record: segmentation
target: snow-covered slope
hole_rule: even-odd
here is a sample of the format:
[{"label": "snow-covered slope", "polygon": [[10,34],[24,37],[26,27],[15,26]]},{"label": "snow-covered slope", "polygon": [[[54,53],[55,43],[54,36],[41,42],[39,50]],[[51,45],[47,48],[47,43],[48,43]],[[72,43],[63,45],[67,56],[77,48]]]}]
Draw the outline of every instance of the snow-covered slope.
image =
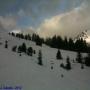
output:
[{"label": "snow-covered slope", "polygon": [[[10,86],[12,87],[19,86],[23,88],[20,90],[90,90],[90,68],[86,67],[82,70],[80,64],[74,63],[72,61],[76,57],[76,53],[74,52],[67,51],[61,50],[61,51],[63,58],[63,62],[65,62],[67,56],[70,56],[71,62],[72,64],[72,69],[69,71],[67,71],[60,67],[60,62],[61,64],[62,60],[56,60],[56,55],[57,49],[51,48],[45,45],[41,46],[43,47],[36,46],[34,42],[28,41],[27,41],[10,36],[8,34],[4,33],[0,33],[0,38],[1,36],[0,42],[2,42],[2,45],[0,45],[0,85],[5,86]],[[17,55],[19,54],[11,51],[12,46],[17,45],[19,45],[23,43],[24,42],[25,42],[27,46],[31,46],[36,50],[36,54],[32,57],[28,56],[24,54],[21,56]],[[37,63],[38,50],[42,49],[43,61],[44,66],[39,66]],[[7,49],[4,48],[5,39],[6,40],[8,40],[9,48]],[[53,70],[51,70],[51,64],[52,60],[54,64],[53,65]],[[64,77],[62,78],[61,76],[63,73]],[[83,55],[85,55],[84,53]]]}]

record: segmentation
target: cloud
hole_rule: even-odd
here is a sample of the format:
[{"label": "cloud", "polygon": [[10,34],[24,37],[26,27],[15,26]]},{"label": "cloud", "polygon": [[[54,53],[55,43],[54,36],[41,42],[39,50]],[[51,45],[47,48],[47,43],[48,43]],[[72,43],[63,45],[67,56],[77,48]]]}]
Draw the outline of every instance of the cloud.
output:
[{"label": "cloud", "polygon": [[[22,22],[25,22],[25,19],[23,18],[28,18],[31,20],[27,23],[29,23],[34,26],[38,26],[44,18],[56,15],[58,13],[60,13],[68,11],[75,7],[77,4],[77,3],[81,3],[80,2],[85,0],[2,0],[2,2],[0,4],[0,16],[4,15],[5,16],[7,15],[5,14],[11,13],[11,15],[16,16],[17,16],[20,18],[16,21],[21,23],[18,24],[20,25],[22,24],[23,26]],[[26,22],[25,24],[27,24]]]},{"label": "cloud", "polygon": [[36,33],[34,28],[32,27],[28,27],[21,30],[23,31],[20,31],[24,34],[30,34],[33,35],[31,34]]},{"label": "cloud", "polygon": [[90,11],[89,13],[90,8],[89,4],[87,2],[83,2],[79,7],[77,7],[70,11],[59,15],[54,16],[48,19],[45,19],[40,25],[37,29],[38,34],[43,37],[47,37],[51,36],[51,37],[56,34],[57,35],[72,37],[74,37],[80,32],[87,29],[90,30]]},{"label": "cloud", "polygon": [[7,30],[11,30],[15,28],[16,28],[16,18],[15,18],[10,15],[11,16],[0,16],[0,29]]}]

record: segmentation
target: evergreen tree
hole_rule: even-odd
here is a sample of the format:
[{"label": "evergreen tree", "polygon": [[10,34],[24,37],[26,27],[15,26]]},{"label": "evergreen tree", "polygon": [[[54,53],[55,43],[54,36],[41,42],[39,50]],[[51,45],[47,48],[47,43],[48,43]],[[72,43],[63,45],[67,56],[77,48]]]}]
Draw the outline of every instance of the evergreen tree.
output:
[{"label": "evergreen tree", "polygon": [[81,39],[76,40],[76,41],[71,38],[68,39],[66,36],[63,40],[61,36],[55,36],[57,35],[53,36],[52,38],[46,38],[45,43],[46,44],[54,48],[62,49],[67,50],[77,51],[84,52],[90,52],[90,47],[87,47],[87,45],[86,41],[81,38]]},{"label": "evergreen tree", "polygon": [[51,38],[46,38],[45,43],[47,45],[51,46]]},{"label": "evergreen tree", "polygon": [[25,52],[26,54],[27,47],[26,49],[26,44],[24,42],[21,47],[22,47],[22,52]]},{"label": "evergreen tree", "polygon": [[27,48],[25,43],[24,43],[18,47],[18,51],[19,53],[23,52],[26,53]]},{"label": "evergreen tree", "polygon": [[21,32],[20,37],[22,39],[24,39],[24,36]]},{"label": "evergreen tree", "polygon": [[35,43],[36,41],[36,45],[42,46],[42,40],[37,34],[36,38]]},{"label": "evergreen tree", "polygon": [[74,50],[74,43],[72,39],[73,38],[69,38],[68,47],[69,50]]},{"label": "evergreen tree", "polygon": [[56,35],[52,37],[51,44],[52,47],[57,48],[58,43],[57,45],[57,39]]},{"label": "evergreen tree", "polygon": [[37,35],[35,34],[33,34],[32,37],[32,41],[36,41],[36,39]]},{"label": "evergreen tree", "polygon": [[41,50],[39,50],[38,59],[38,64],[42,66],[43,65],[42,60],[42,54]]},{"label": "evergreen tree", "polygon": [[57,48],[61,49],[62,48],[63,50],[63,38],[62,40],[61,36],[57,36],[56,39],[56,43],[55,43]]},{"label": "evergreen tree", "polygon": [[8,48],[8,41],[6,39],[5,44],[5,48]]},{"label": "evergreen tree", "polygon": [[18,49],[18,53],[21,53],[22,51],[22,46],[19,46]]},{"label": "evergreen tree", "polygon": [[82,63],[82,56],[80,52],[77,52],[77,56],[76,60],[78,63]]},{"label": "evergreen tree", "polygon": [[13,36],[15,36],[15,33],[13,32],[10,34]]},{"label": "evergreen tree", "polygon": [[66,60],[67,60],[66,63],[67,61],[66,68],[68,70],[72,69],[71,68],[71,65],[69,55]]},{"label": "evergreen tree", "polygon": [[84,65],[85,64],[81,63],[81,69],[84,69]]},{"label": "evergreen tree", "polygon": [[81,39],[76,40],[75,45],[75,49],[76,51],[87,52],[87,45],[86,41],[81,38]]},{"label": "evergreen tree", "polygon": [[37,51],[33,50],[33,53],[36,54],[36,52]]},{"label": "evergreen tree", "polygon": [[13,52],[16,52],[17,46],[13,46],[12,49]]},{"label": "evergreen tree", "polygon": [[68,50],[69,49],[68,46],[68,40],[66,36],[63,41],[63,49]]},{"label": "evergreen tree", "polygon": [[56,59],[62,59],[62,56],[60,50],[58,50],[56,55]]},{"label": "evergreen tree", "polygon": [[32,47],[29,47],[27,50],[27,54],[31,56],[33,55],[33,51]]},{"label": "evergreen tree", "polygon": [[88,53],[87,57],[85,59],[85,65],[90,67],[90,53]]},{"label": "evergreen tree", "polygon": [[60,67],[65,68],[65,66],[62,62],[60,65]]},{"label": "evergreen tree", "polygon": [[25,34],[25,39],[28,40],[28,36],[26,35]]},{"label": "evergreen tree", "polygon": [[28,34],[27,36],[28,40],[31,40],[31,35]]}]

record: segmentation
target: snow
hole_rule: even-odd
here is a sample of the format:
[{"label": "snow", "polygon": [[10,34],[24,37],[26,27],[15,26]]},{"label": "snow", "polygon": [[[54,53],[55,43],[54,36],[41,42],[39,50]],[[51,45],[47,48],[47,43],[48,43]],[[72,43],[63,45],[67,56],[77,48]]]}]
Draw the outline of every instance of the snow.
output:
[{"label": "snow", "polygon": [[[57,49],[51,48],[49,46],[43,45],[42,47],[36,46],[34,42],[30,41],[26,41],[21,39],[20,40],[17,38],[7,35],[7,33],[0,33],[0,38],[1,36],[0,42],[4,43],[1,45],[0,46],[0,85],[10,86],[14,87],[15,86],[21,86],[22,88],[22,90],[90,90],[90,68],[85,66],[85,67],[82,71],[81,66],[81,65],[77,63],[73,63],[72,60],[76,58],[76,53],[74,52],[61,50],[61,52],[63,57],[63,61],[57,60],[56,59],[56,55]],[[19,54],[11,51],[12,46],[17,45],[19,45],[23,43],[24,42],[25,42],[27,46],[31,46],[36,50],[36,54],[32,57],[28,56],[24,54],[21,55],[23,56],[19,56]],[[70,56],[71,61],[72,65],[72,69],[69,71],[67,71],[60,67],[60,65],[62,62],[66,62],[66,57],[69,56]],[[42,49],[43,61],[44,66],[40,66],[37,64],[38,50]],[[6,40],[8,40],[9,48],[7,49],[4,48],[5,39]],[[51,69],[51,62],[55,63],[53,64],[53,68],[54,67],[52,71]],[[64,77],[62,78],[61,76],[63,73]],[[85,56],[85,54],[82,55]]]}]

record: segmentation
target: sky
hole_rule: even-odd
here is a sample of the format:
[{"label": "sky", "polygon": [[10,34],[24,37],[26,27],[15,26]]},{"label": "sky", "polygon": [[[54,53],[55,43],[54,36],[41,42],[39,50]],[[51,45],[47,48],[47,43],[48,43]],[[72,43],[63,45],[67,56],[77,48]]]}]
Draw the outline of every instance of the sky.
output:
[{"label": "sky", "polygon": [[74,37],[81,32],[85,30],[88,30],[88,34],[90,35],[90,4],[90,0],[0,0],[0,30],[11,30],[9,31],[16,30],[22,31],[24,30],[26,32],[34,31],[37,32],[40,36],[45,37],[52,37],[54,35],[58,35],[70,37]]}]

